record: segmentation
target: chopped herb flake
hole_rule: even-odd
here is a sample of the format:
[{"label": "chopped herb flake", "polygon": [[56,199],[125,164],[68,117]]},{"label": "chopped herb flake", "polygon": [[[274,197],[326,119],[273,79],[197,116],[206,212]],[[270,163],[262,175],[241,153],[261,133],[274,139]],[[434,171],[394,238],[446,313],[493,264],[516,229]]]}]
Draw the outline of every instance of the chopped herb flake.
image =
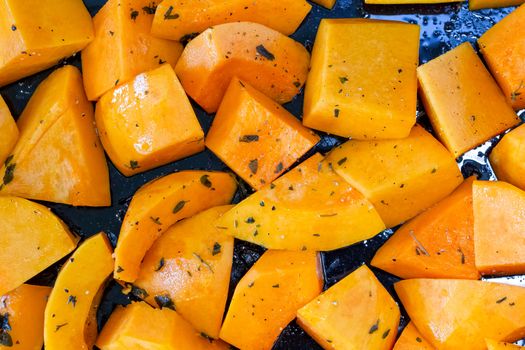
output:
[{"label": "chopped herb flake", "polygon": [[16,163],[12,163],[7,166],[3,177],[3,184],[6,185],[10,183],[14,178],[14,171],[16,167]]},{"label": "chopped herb flake", "polygon": [[275,173],[277,174],[282,172],[284,167],[282,162],[279,162],[274,172]]},{"label": "chopped herb flake", "polygon": [[71,294],[68,298],[67,304],[72,304],[73,307],[76,307],[77,299],[77,297],[72,295]]},{"label": "chopped herb flake", "polygon": [[165,265],[165,261],[164,257],[161,257],[160,261],[159,259],[159,263],[155,269],[155,272],[157,272],[161,270]]},{"label": "chopped herb flake", "polygon": [[256,159],[254,159],[250,161],[248,165],[249,168],[251,173],[254,174],[256,174],[258,170],[258,160]]},{"label": "chopped herb flake", "polygon": [[345,84],[348,80],[348,78],[346,77],[339,77],[339,81],[343,84]]},{"label": "chopped herb flake", "polygon": [[217,255],[221,253],[221,245],[217,242],[215,242],[213,247],[212,254],[213,256]]},{"label": "chopped herb flake", "polygon": [[496,301],[497,304],[501,304],[502,303],[506,300],[507,300],[507,297],[506,296]]},{"label": "chopped herb flake", "polygon": [[165,294],[163,295],[158,295],[154,297],[154,299],[157,304],[161,309],[163,308],[167,308],[175,311],[176,310],[174,302],[172,300],[169,295]]},{"label": "chopped herb flake", "polygon": [[4,163],[6,167],[10,164],[14,157],[14,155],[9,155],[11,156],[8,156]]},{"label": "chopped herb flake", "polygon": [[177,19],[181,16],[178,15],[180,14],[172,13],[174,8],[172,7],[174,6],[170,6],[164,15],[164,20],[170,20]]},{"label": "chopped herb flake", "polygon": [[213,273],[213,270],[210,264],[206,261],[198,254],[197,253],[193,253],[194,256],[203,264]]},{"label": "chopped herb flake", "polygon": [[117,271],[116,269],[117,273],[120,273],[124,271],[124,270],[121,266],[117,266]]},{"label": "chopped herb flake", "polygon": [[160,217],[150,217],[150,218],[154,223],[158,225],[162,225],[161,220],[160,222]]},{"label": "chopped herb flake", "polygon": [[377,320],[377,321],[374,325],[373,324],[369,330],[369,334],[372,334],[376,332],[379,328],[379,320]]},{"label": "chopped herb flake", "polygon": [[251,224],[255,223],[255,219],[252,217],[248,217],[245,221],[246,223]]},{"label": "chopped herb flake", "polygon": [[133,21],[135,21],[139,14],[139,12],[135,10],[132,10],[130,16]]},{"label": "chopped herb flake", "polygon": [[128,167],[133,170],[140,168],[138,161],[134,160],[130,160],[129,166]]},{"label": "chopped herb flake", "polygon": [[260,45],[256,47],[256,50],[258,54],[264,57],[270,61],[271,61],[275,60],[275,56],[270,52],[262,45]]},{"label": "chopped herb flake", "polygon": [[206,187],[210,188],[212,187],[212,183],[209,179],[209,175],[206,174],[206,175],[201,176],[200,181],[200,183]]},{"label": "chopped herb flake", "polygon": [[148,6],[145,6],[141,9],[147,14],[155,14],[157,7],[155,3],[152,3]]},{"label": "chopped herb flake", "polygon": [[334,117],[337,118],[339,117],[340,113],[340,109],[336,108],[334,110]]},{"label": "chopped herb flake", "polygon": [[243,142],[248,143],[255,142],[259,141],[259,136],[254,134],[253,135],[249,134],[248,135],[244,135],[240,137],[239,138],[239,142]]},{"label": "chopped herb flake", "polygon": [[174,214],[178,212],[183,209],[187,201],[181,200],[183,201],[178,202],[175,206],[173,210],[173,212]]},{"label": "chopped herb flake", "polygon": [[211,343],[213,343],[214,339],[210,336],[207,334],[203,332],[201,332],[200,335],[202,337]]},{"label": "chopped herb flake", "polygon": [[0,345],[3,346],[7,347],[11,347],[13,346],[13,342],[11,337],[9,333],[5,332],[0,332]]},{"label": "chopped herb flake", "polygon": [[146,290],[135,286],[131,286],[131,294],[138,298],[142,299],[146,299],[149,295]]},{"label": "chopped herb flake", "polygon": [[187,34],[180,38],[179,41],[181,43],[185,46],[186,45],[192,40],[200,34],[201,33],[195,32],[193,33]]},{"label": "chopped herb flake", "polygon": [[337,163],[340,167],[342,165],[347,161],[347,157],[343,157],[345,158],[340,159]]},{"label": "chopped herb flake", "polygon": [[67,325],[68,325],[68,323],[64,323],[62,324],[56,325],[55,332],[57,332],[63,327]]},{"label": "chopped herb flake", "polygon": [[383,333],[382,338],[385,339],[387,338],[390,332],[390,329],[388,329]]},{"label": "chopped herb flake", "polygon": [[416,342],[421,343],[422,343],[422,339],[420,337],[416,337]]},{"label": "chopped herb flake", "polygon": [[281,286],[278,284],[276,284],[271,287],[273,288],[278,288]]}]

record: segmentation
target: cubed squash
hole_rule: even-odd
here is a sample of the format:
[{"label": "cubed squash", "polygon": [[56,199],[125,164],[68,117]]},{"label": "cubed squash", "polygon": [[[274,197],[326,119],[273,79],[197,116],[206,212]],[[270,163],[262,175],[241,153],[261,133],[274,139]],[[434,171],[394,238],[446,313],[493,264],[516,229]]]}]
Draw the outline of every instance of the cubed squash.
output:
[{"label": "cubed squash", "polygon": [[524,191],[504,182],[475,181],[473,187],[474,223],[475,261],[478,270],[484,274],[525,274],[525,255],[522,250],[525,245],[525,191]]},{"label": "cubed squash", "polygon": [[72,234],[64,223],[47,208],[41,205],[18,197],[0,196],[0,248],[0,295],[6,294],[62,258],[76,248],[78,238]]},{"label": "cubed squash", "polygon": [[489,157],[491,165],[499,180],[505,181],[525,190],[525,161],[525,125],[522,125],[503,136],[501,140],[491,152]]},{"label": "cubed squash", "polygon": [[318,297],[299,310],[297,316],[299,325],[325,349],[370,350],[390,350],[395,342],[400,318],[400,312],[397,304],[368,267],[364,265],[331,287]]},{"label": "cubed squash", "polygon": [[119,306],[114,310],[96,342],[96,346],[102,350],[128,350],[133,349],[174,350],[190,349],[195,350],[227,350],[229,346],[220,341],[211,341],[205,338],[196,331],[180,316],[174,311],[167,308],[155,309],[143,302],[135,302],[125,307]]},{"label": "cubed squash", "polygon": [[0,168],[0,177],[3,176],[3,186],[0,186],[0,194],[18,196],[26,198],[68,204],[76,206],[107,206],[111,204],[108,169],[104,153],[95,129],[92,104],[87,100],[82,85],[82,78],[78,69],[69,65],[56,70],[40,84],[32,96],[18,121],[20,133],[19,140],[9,158],[9,162]]},{"label": "cubed squash", "polygon": [[336,2],[336,0],[313,0],[313,2],[318,4],[326,8],[331,9],[333,8]]},{"label": "cubed squash", "polygon": [[365,0],[365,4],[378,5],[396,5],[417,4],[439,4],[457,2],[462,2],[465,0]]},{"label": "cubed squash", "polygon": [[476,177],[471,177],[462,184],[450,195],[432,207],[423,212],[402,226],[394,234],[377,252],[372,260],[372,265],[404,279],[413,278],[445,278],[478,279],[479,275],[475,265],[474,254],[474,225],[472,201],[472,184]]},{"label": "cubed squash", "polygon": [[10,154],[16,143],[18,139],[19,133],[18,129],[9,109],[5,103],[2,97],[0,95],[0,133],[2,136],[0,140],[0,164],[4,163]]},{"label": "cubed squash", "polygon": [[171,306],[198,331],[212,338],[218,338],[224,314],[229,287],[233,256],[233,238],[215,227],[214,222],[232,206],[219,206],[207,210],[195,215],[172,226],[156,241],[144,257],[139,276],[133,285],[141,292],[137,293],[154,307]]},{"label": "cubed squash", "polygon": [[310,56],[308,52],[301,44],[286,36],[261,24],[246,22],[237,22],[218,25],[208,29],[191,41],[186,47],[176,66],[176,72],[180,79],[185,90],[200,106],[210,113],[216,112],[232,78],[236,76],[279,103],[289,102],[298,93],[305,82],[307,77]]},{"label": "cubed squash", "polygon": [[387,139],[407,137],[416,121],[417,87],[416,70],[419,52],[419,26],[400,22],[363,19],[323,19],[319,27],[312,55],[311,69],[305,94],[303,122],[306,126],[336,135],[358,139]]},{"label": "cubed squash", "polygon": [[318,142],[320,138],[302,125],[294,116],[277,103],[252,87],[247,83],[233,78],[225,95],[206,139],[206,146],[255,189],[260,189],[277,178],[283,173]]},{"label": "cubed squash", "polygon": [[92,349],[95,339],[87,336],[85,330],[89,328],[88,322],[92,311],[93,303],[96,299],[107,278],[112,273],[114,262],[112,256],[112,248],[109,241],[104,233],[100,233],[85,240],[66,262],[59,273],[45,310],[44,333],[44,341],[46,350],[55,350],[74,349],[85,350]]},{"label": "cubed squash", "polygon": [[264,253],[261,257],[243,277],[237,285],[220,333],[220,338],[241,349],[260,350],[270,350],[281,332],[295,317],[298,310],[321,293],[323,282],[317,253],[310,252],[270,251]]},{"label": "cubed squash", "polygon": [[294,33],[311,9],[311,5],[305,0],[284,0],[280,1],[270,0],[231,0],[226,2],[222,0],[199,0],[195,1],[165,0],[158,5],[152,27],[151,33],[158,37],[179,41],[186,41],[208,28],[225,23],[249,21],[259,23],[287,35]]},{"label": "cubed squash", "polygon": [[217,221],[216,226],[237,238],[264,246],[270,249],[305,250],[321,251],[338,249],[372,237],[384,229],[385,226],[374,206],[360,193],[332,170],[328,163],[323,161],[323,156],[316,154],[271,184],[253,194],[226,213]]},{"label": "cubed squash", "polygon": [[113,163],[123,175],[130,176],[154,168],[202,151],[204,147],[204,134],[188,98],[170,65],[166,64],[158,68],[138,75],[132,80],[117,87],[103,95],[97,104],[95,116],[97,125],[102,143]]},{"label": "cubed squash", "polygon": [[115,251],[115,268],[114,277],[119,280],[127,282],[134,282],[138,276],[141,263],[146,253],[159,236],[176,222],[191,216],[203,210],[219,205],[229,204],[237,188],[235,180],[230,174],[223,172],[191,171],[181,171],[152,181],[140,188],[134,195],[122,224],[119,237]]},{"label": "cubed squash", "polygon": [[396,342],[393,350],[433,350],[435,349],[429,342],[425,340],[421,334],[414,325],[413,322],[409,322],[402,332],[400,336]]},{"label": "cubed squash", "polygon": [[19,287],[8,294],[0,296],[0,349],[29,350],[41,350],[43,346],[43,335],[44,311],[48,297],[51,291],[51,287],[37,286],[24,284]]},{"label": "cubed squash", "polygon": [[95,100],[114,87],[130,80],[138,74],[153,69],[166,62],[174,67],[182,51],[182,44],[154,37],[150,33],[155,11],[155,3],[148,0],[109,0],[95,16],[93,20],[95,31],[94,41],[82,51],[82,67],[84,75],[84,85],[89,100]]},{"label": "cubed squash", "polygon": [[[489,68],[502,90],[507,100],[512,106],[516,110],[525,108],[525,67],[523,64],[523,58],[525,55],[525,6],[521,6],[497,23],[478,39],[480,50],[487,63]],[[508,6],[520,4],[525,1],[507,0]],[[499,3],[503,1],[490,0],[491,3]]]},{"label": "cubed squash", "polygon": [[524,3],[524,0],[469,0],[469,8],[471,11],[488,8],[496,8],[503,7],[516,6]]},{"label": "cubed squash", "polygon": [[449,350],[486,350],[485,338],[513,342],[525,337],[525,288],[516,286],[483,281],[448,279],[412,279],[402,281],[395,284],[396,291],[411,320],[425,339],[438,349]]},{"label": "cubed squash", "polygon": [[328,155],[327,159],[337,173],[373,203],[387,227],[393,227],[413,217],[447,196],[462,182],[463,178],[453,157],[435,138],[421,127],[417,125],[412,130],[408,138],[397,140],[363,141],[351,140],[336,148]]},{"label": "cubed squash", "polygon": [[509,343],[503,342],[499,342],[494,340],[486,339],[487,349],[488,350],[522,350],[525,348],[524,347]]},{"label": "cubed squash", "polygon": [[3,49],[0,54],[0,87],[10,83],[56,65],[62,59],[68,57],[81,50],[93,40],[94,36],[92,19],[82,0],[46,0],[44,7],[41,0],[0,0],[0,45]]},{"label": "cubed squash", "polygon": [[469,42],[467,42],[419,67],[417,71],[420,87],[421,97],[427,113],[438,137],[455,157],[459,156],[509,128],[519,123],[519,118],[507,102],[505,97]]}]

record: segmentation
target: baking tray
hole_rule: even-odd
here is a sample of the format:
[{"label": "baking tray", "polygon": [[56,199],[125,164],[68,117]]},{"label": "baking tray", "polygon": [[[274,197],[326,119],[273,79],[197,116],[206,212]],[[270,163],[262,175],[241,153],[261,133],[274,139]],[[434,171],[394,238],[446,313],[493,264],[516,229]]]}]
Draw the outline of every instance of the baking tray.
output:
[{"label": "baking tray", "polygon": [[[395,20],[418,24],[421,28],[420,62],[424,63],[465,41],[475,44],[478,37],[514,8],[494,9],[470,12],[466,3],[407,6],[365,6],[361,0],[339,0],[333,10],[328,10],[314,4],[312,10],[300,28],[292,37],[311,50],[320,20],[326,18],[359,17]],[[129,178],[123,177],[109,161],[112,198],[112,206],[107,208],[75,207],[44,202],[77,233],[84,238],[88,237],[100,231],[105,231],[115,246],[121,223],[132,196],[139,187],[151,180],[180,170],[191,169],[225,170],[226,166],[208,150],[188,158]],[[364,263],[368,264],[378,248],[388,239],[394,230],[386,230],[374,238],[349,247],[321,254],[326,289]],[[15,118],[19,116],[35,88],[53,70],[48,70],[0,89]],[[477,172],[481,179],[495,179],[486,155],[498,137],[457,159],[465,177]],[[237,282],[265,250],[260,247],[236,240],[230,290],[230,297]],[[322,349],[293,322],[282,333],[274,348],[280,350],[307,349]],[[110,282],[104,295],[98,314],[99,327],[105,323],[116,304],[127,304],[131,300],[121,293],[121,288],[114,282]],[[33,284],[52,285],[60,266],[59,262],[31,280]],[[325,152],[344,141],[344,139],[322,134],[322,139],[312,152]],[[395,298],[392,285],[400,279],[380,270],[372,268],[380,280]],[[302,94],[284,106],[299,119],[302,114]],[[199,119],[205,131],[209,129],[213,117],[194,104]],[[83,0],[93,16],[106,0]],[[422,107],[418,106],[418,122],[431,131],[430,123]],[[241,182],[240,188],[235,198],[236,203],[250,193],[249,187]],[[525,279],[522,275],[504,279],[506,282],[525,285]],[[80,59],[78,54],[62,63],[80,66]],[[401,327],[407,323],[407,317],[403,311]],[[523,110],[520,116],[525,119]]]}]

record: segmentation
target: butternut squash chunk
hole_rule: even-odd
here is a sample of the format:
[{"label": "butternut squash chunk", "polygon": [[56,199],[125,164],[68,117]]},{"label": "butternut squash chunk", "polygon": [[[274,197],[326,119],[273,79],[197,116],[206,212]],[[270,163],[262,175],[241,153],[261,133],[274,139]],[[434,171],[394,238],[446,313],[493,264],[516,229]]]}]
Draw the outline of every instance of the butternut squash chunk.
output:
[{"label": "butternut squash chunk", "polygon": [[210,27],[226,23],[247,21],[259,23],[287,35],[294,33],[312,8],[305,0],[284,0],[280,1],[268,0],[235,0],[231,1],[217,0],[194,0],[190,1],[170,0],[164,0],[158,5],[151,31],[155,36],[172,40],[185,41]]},{"label": "butternut squash chunk", "polygon": [[487,349],[488,350],[522,350],[525,348],[524,347],[509,343],[495,341],[493,340],[486,339]]},{"label": "butternut squash chunk", "polygon": [[225,95],[206,139],[206,146],[255,189],[260,189],[277,178],[283,173],[318,142],[320,138],[302,125],[296,118],[281,106],[248,84],[237,79],[233,78]]},{"label": "butternut squash chunk", "polygon": [[93,40],[94,35],[91,17],[81,0],[46,0],[44,7],[41,0],[0,0],[0,45],[3,49],[0,54],[0,87],[53,66],[64,58],[68,57],[81,50]]},{"label": "butternut squash chunk", "polygon": [[525,255],[522,250],[525,245],[525,192],[504,182],[475,181],[473,187],[474,223],[475,261],[478,270],[484,274],[525,274]]},{"label": "butternut squash chunk", "polygon": [[43,345],[43,334],[44,312],[48,297],[51,291],[51,287],[36,286],[24,284],[19,287],[8,294],[0,297],[0,334],[0,349],[31,350],[41,350]]},{"label": "butternut squash chunk", "polygon": [[484,338],[513,342],[525,337],[525,288],[491,282],[466,280],[426,279],[413,279],[399,282],[395,285],[396,291],[411,320],[426,340],[438,349],[449,350],[486,350]]},{"label": "butternut squash chunk", "polygon": [[93,108],[90,102],[86,99],[79,70],[73,66],[64,66],[54,72],[40,84],[31,98],[18,121],[20,132],[20,138],[11,155],[8,164],[4,164],[0,169],[0,177],[4,176],[0,194],[18,196],[31,199],[48,201],[79,206],[107,206],[111,204],[107,163],[94,126]]},{"label": "butternut squash chunk", "polygon": [[70,232],[66,225],[47,208],[39,204],[21,198],[6,196],[0,196],[0,248],[0,295],[6,294],[62,258],[76,248],[78,238]]},{"label": "butternut squash chunk", "polygon": [[131,349],[177,350],[187,349],[196,350],[227,350],[229,346],[220,341],[210,341],[199,334],[180,316],[174,311],[167,308],[155,309],[143,302],[135,302],[126,307],[118,306],[113,312],[101,332],[96,344],[101,350],[127,350]]},{"label": "butternut squash chunk", "polygon": [[138,276],[141,263],[146,253],[158,237],[172,225],[178,221],[192,216],[201,211],[215,206],[229,204],[237,188],[235,180],[230,174],[221,172],[193,171],[181,171],[149,182],[138,190],[133,197],[123,222],[115,251],[115,268],[114,277],[119,280],[127,282],[134,282]]},{"label": "butternut squash chunk", "polygon": [[270,249],[303,250],[325,251],[337,249],[372,237],[384,229],[384,224],[372,204],[359,192],[334,172],[320,154],[316,154],[271,184],[253,194],[226,213],[217,221],[216,226],[237,238],[264,246]]},{"label": "butternut squash chunk", "polygon": [[[108,239],[104,233],[99,233],[83,242],[72,256],[64,265],[59,273],[45,310],[44,333],[45,350],[55,350],[74,349],[83,350],[92,349],[94,340],[86,336],[86,329],[92,330],[89,323],[92,307],[100,289],[103,285],[113,269],[112,249]],[[89,344],[87,340],[93,340]]]},{"label": "butternut squash chunk", "polygon": [[522,175],[525,174],[525,125],[522,125],[503,136],[501,140],[491,152],[489,157],[491,165],[499,180],[507,182],[524,190],[525,190],[525,177]]},{"label": "butternut squash chunk", "polygon": [[239,282],[236,288],[223,325],[220,334],[220,338],[241,349],[260,350],[270,350],[280,333],[295,317],[297,310],[321,293],[323,282],[317,253],[311,252],[267,251],[261,257]]},{"label": "butternut squash chunk", "polygon": [[476,177],[471,177],[458,187],[452,194],[403,225],[377,252],[371,262],[372,265],[404,279],[413,278],[444,278],[479,279],[479,274],[475,266],[474,251],[474,223],[472,201],[472,184]]},{"label": "butternut squash chunk", "polygon": [[170,227],[153,245],[147,253],[142,264],[139,276],[133,285],[140,289],[147,302],[154,306],[163,306],[167,302],[172,305],[181,316],[191,323],[196,330],[212,338],[218,338],[225,310],[229,287],[233,256],[234,239],[215,227],[214,222],[232,206],[221,206],[209,209]]},{"label": "butternut squash chunk", "polygon": [[516,6],[524,3],[524,1],[522,0],[469,0],[469,8],[471,11],[488,8],[496,8],[503,7]]},{"label": "butternut squash chunk", "polygon": [[[525,6],[521,6],[497,23],[478,39],[480,50],[487,63],[489,68],[504,94],[508,102],[517,110],[525,108],[525,68],[522,63],[525,55]],[[486,0],[487,4],[480,5],[475,1],[470,1],[470,6],[480,6],[487,5],[491,8],[495,3],[499,7],[506,5],[510,6],[522,4],[524,0],[506,0],[502,1]]]},{"label": "butternut squash chunk", "polygon": [[364,265],[331,287],[318,297],[299,310],[297,314],[298,322],[305,331],[311,336],[325,349],[372,350],[390,350],[394,344],[400,319],[400,312],[398,306],[369,268]]},{"label": "butternut squash chunk", "polygon": [[395,344],[393,350],[433,350],[435,349],[429,342],[425,340],[421,334],[414,325],[411,321],[404,329]]},{"label": "butternut squash chunk", "polygon": [[95,116],[102,143],[113,163],[123,175],[130,176],[169,163],[204,150],[204,134],[191,105],[171,66],[167,64],[137,76],[131,81],[113,89],[104,94],[97,104]]},{"label": "butternut squash chunk", "polygon": [[109,0],[95,16],[93,20],[95,31],[94,41],[82,52],[82,67],[84,75],[84,85],[89,100],[95,100],[114,87],[130,80],[138,74],[155,68],[166,62],[174,67],[182,51],[182,44],[154,37],[150,33],[155,11],[155,3],[148,0]]},{"label": "butternut squash chunk", "polygon": [[383,5],[394,5],[403,4],[401,5],[408,4],[440,4],[445,3],[462,2],[465,0],[365,0],[365,4],[371,4],[376,5],[374,4]]},{"label": "butternut squash chunk", "polygon": [[336,2],[336,0],[313,0],[313,2],[318,4],[326,8],[331,9],[333,8]]},{"label": "butternut squash chunk", "polygon": [[301,44],[286,36],[261,24],[246,22],[239,22],[219,25],[209,28],[190,42],[186,47],[176,66],[176,72],[186,92],[204,109],[209,113],[216,112],[232,78],[236,76],[279,103],[289,102],[298,93],[306,81],[310,56],[308,52]]},{"label": "butternut squash chunk", "polygon": [[436,58],[421,66],[417,70],[422,100],[433,127],[439,138],[449,150],[457,157],[520,122],[516,114],[507,103],[505,97],[488,71],[472,47],[470,43],[463,43],[454,49]]},{"label": "butternut squash chunk", "polygon": [[18,129],[9,109],[5,103],[2,97],[0,95],[0,135],[3,135],[0,139],[0,164],[5,162],[16,143],[18,139],[19,133]]},{"label": "butternut squash chunk", "polygon": [[419,52],[419,26],[400,22],[363,19],[323,19],[319,27],[312,56],[311,68],[305,94],[303,124],[309,127],[341,136],[359,139],[381,139],[404,138],[408,136],[416,121],[417,85],[416,70]]},{"label": "butternut squash chunk", "polygon": [[447,196],[462,182],[463,178],[454,159],[438,141],[421,127],[417,125],[412,130],[408,138],[399,140],[363,141],[351,140],[336,148],[327,156],[327,160],[341,177],[373,203],[387,227],[393,227],[413,217]]}]

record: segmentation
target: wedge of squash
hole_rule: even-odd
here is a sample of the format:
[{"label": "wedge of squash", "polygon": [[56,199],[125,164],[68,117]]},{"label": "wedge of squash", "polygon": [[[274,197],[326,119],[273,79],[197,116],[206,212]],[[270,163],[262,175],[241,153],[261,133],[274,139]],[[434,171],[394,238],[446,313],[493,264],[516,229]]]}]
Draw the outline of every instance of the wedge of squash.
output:
[{"label": "wedge of squash", "polygon": [[176,72],[186,92],[204,109],[209,113],[216,112],[232,78],[236,76],[279,103],[289,102],[298,93],[306,81],[310,56],[308,52],[301,44],[286,36],[261,24],[246,22],[237,22],[218,25],[208,29],[191,41],[186,47],[176,66]]},{"label": "wedge of squash", "polygon": [[325,349],[372,350],[390,350],[394,344],[400,319],[400,312],[398,306],[369,268],[364,265],[331,287],[318,297],[300,309],[297,314],[298,322],[305,331],[311,336]]},{"label": "wedge of squash", "polygon": [[230,347],[221,341],[214,341],[207,339],[194,330],[185,320],[174,311],[167,308],[155,309],[143,302],[135,302],[125,307],[119,306],[114,310],[96,342],[96,346],[102,350],[128,350],[132,349],[171,350],[189,349],[194,350],[226,350]]},{"label": "wedge of squash", "polygon": [[21,198],[5,196],[0,196],[0,244],[1,248],[0,253],[0,296],[16,288],[32,277],[36,275],[75,249],[78,239],[75,235],[70,232],[66,225],[47,208],[39,204]]},{"label": "wedge of squash", "polygon": [[241,349],[260,350],[270,350],[284,327],[295,318],[297,310],[315,298],[322,290],[323,279],[321,273],[317,253],[312,252],[267,251],[243,277],[237,285],[220,333],[220,338]]},{"label": "wedge of squash", "polygon": [[486,350],[485,338],[501,341],[513,342],[525,337],[525,288],[521,287],[482,281],[438,279],[414,279],[398,282],[395,286],[396,291],[411,320],[427,341],[440,350]]},{"label": "wedge of squash", "polygon": [[524,2],[523,0],[469,0],[469,8],[471,11],[489,8],[495,8],[515,6],[525,3]]},{"label": "wedge of squash", "polygon": [[272,249],[303,250],[323,251],[337,249],[372,237],[384,229],[384,224],[373,206],[354,188],[345,182],[343,178],[334,173],[328,163],[323,161],[323,156],[316,154],[288,173],[247,198],[225,214],[217,221],[216,226],[240,239]]},{"label": "wedge of squash", "polygon": [[112,248],[104,232],[91,237],[81,244],[75,252],[64,265],[59,273],[45,310],[44,335],[45,348],[49,350],[75,349],[82,350],[92,349],[95,340],[86,330],[93,330],[90,317],[92,313],[93,301],[98,302],[97,297],[98,293],[113,269]]},{"label": "wedge of squash", "polygon": [[43,342],[44,311],[51,289],[50,287],[37,286],[24,284],[7,294],[0,297],[0,349],[35,350],[42,350]]},{"label": "wedge of squash", "polygon": [[498,179],[509,183],[520,188],[520,189],[525,190],[525,177],[522,175],[525,174],[525,125],[521,125],[504,136],[498,144],[494,147],[489,156],[490,163]]},{"label": "wedge of squash", "polygon": [[429,342],[425,340],[421,334],[414,325],[413,322],[409,322],[402,332],[400,336],[396,342],[393,350],[433,350],[435,349]]},{"label": "wedge of squash", "polygon": [[474,223],[472,201],[472,187],[475,177],[471,177],[463,182],[452,194],[405,224],[379,249],[372,260],[371,264],[390,273],[405,279],[412,278],[444,278],[479,279],[479,274],[475,264],[474,253]]},{"label": "wedge of squash", "polygon": [[326,8],[331,9],[332,9],[336,2],[336,0],[314,0],[312,1]]},{"label": "wedge of squash", "polygon": [[214,222],[232,206],[222,206],[212,208],[195,215],[172,226],[158,239],[148,251],[144,258],[138,279],[134,283],[135,288],[139,288],[143,297],[154,307],[173,306],[179,314],[193,325],[196,330],[212,338],[218,339],[228,294],[233,257],[233,238],[215,227]]},{"label": "wedge of squash", "polygon": [[504,182],[475,181],[473,187],[475,263],[479,271],[484,274],[525,274],[525,257],[522,250],[525,245],[525,192]]},{"label": "wedge of squash", "polygon": [[136,192],[130,204],[122,225],[115,252],[115,268],[114,277],[119,280],[127,282],[134,282],[138,276],[141,263],[146,253],[158,237],[172,225],[178,221],[191,216],[203,210],[219,205],[229,204],[237,188],[235,180],[230,174],[221,172],[193,171],[182,171],[155,180],[145,185]]},{"label": "wedge of squash", "polygon": [[509,343],[504,342],[500,342],[492,340],[486,339],[487,349],[488,350],[522,350],[525,348],[524,347]]},{"label": "wedge of squash", "polygon": [[5,103],[2,97],[0,95],[0,134],[3,136],[0,140],[0,164],[4,163],[10,154],[16,143],[18,139],[19,133],[18,129],[9,109]]},{"label": "wedge of squash", "polygon": [[86,98],[82,84],[82,78],[79,71],[76,67],[68,65],[56,70],[40,84],[28,103],[18,121],[20,132],[19,141],[12,152],[8,164],[4,164],[0,169],[1,188],[0,193],[32,199],[68,204],[76,206],[107,206],[111,204],[108,169],[103,150],[94,127],[93,107]]}]

